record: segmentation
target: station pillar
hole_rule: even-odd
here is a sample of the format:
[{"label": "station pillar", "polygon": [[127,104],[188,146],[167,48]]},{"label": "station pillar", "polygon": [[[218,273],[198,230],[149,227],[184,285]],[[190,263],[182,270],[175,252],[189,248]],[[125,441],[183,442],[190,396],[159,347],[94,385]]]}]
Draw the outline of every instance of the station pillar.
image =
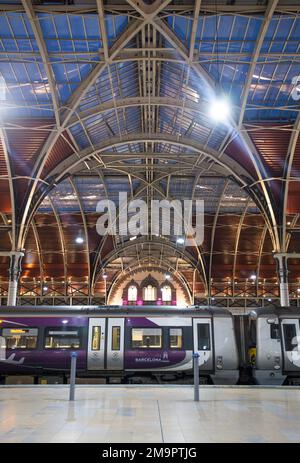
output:
[{"label": "station pillar", "polygon": [[280,302],[282,307],[286,307],[289,306],[289,297],[288,276],[288,266],[287,262],[288,258],[287,256],[283,254],[278,253],[273,257],[275,257],[277,264],[277,271],[279,280],[280,288]]},{"label": "station pillar", "polygon": [[10,255],[9,279],[8,293],[7,304],[9,306],[16,306],[18,288],[19,280],[21,272],[21,264],[22,258],[25,254],[22,252],[11,252]]}]

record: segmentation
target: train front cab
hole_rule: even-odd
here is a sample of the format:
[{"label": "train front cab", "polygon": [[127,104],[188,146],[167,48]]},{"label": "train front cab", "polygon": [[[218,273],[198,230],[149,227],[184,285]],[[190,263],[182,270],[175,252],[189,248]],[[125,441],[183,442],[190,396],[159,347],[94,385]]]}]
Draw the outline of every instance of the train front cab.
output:
[{"label": "train front cab", "polygon": [[253,373],[258,384],[273,385],[282,385],[287,379],[298,378],[300,382],[300,328],[299,321],[300,317],[299,313],[295,313],[295,309],[288,310],[284,309],[279,309],[273,312],[258,314],[256,324],[256,359],[255,366]]},{"label": "train front cab", "polygon": [[300,324],[300,318],[284,318],[280,320],[282,342],[283,362],[283,372],[291,381],[297,379],[297,383],[300,384]]}]

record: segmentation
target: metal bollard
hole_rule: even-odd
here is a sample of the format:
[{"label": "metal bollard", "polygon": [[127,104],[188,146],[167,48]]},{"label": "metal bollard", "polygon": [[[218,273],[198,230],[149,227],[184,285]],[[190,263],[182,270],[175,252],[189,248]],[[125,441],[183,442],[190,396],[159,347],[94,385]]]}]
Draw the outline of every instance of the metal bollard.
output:
[{"label": "metal bollard", "polygon": [[196,352],[193,354],[193,358],[194,376],[194,401],[199,401],[199,354],[200,353]]},{"label": "metal bollard", "polygon": [[69,399],[70,401],[74,401],[75,393],[76,370],[77,353],[72,351],[71,355],[71,365],[70,384],[70,390]]}]

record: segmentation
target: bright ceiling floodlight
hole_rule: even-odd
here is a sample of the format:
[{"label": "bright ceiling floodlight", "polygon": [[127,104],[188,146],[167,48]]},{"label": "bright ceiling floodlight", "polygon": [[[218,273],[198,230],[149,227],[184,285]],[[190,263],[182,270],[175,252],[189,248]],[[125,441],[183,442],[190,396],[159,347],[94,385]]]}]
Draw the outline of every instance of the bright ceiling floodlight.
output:
[{"label": "bright ceiling floodlight", "polygon": [[48,287],[46,286],[44,286],[43,289],[43,291],[48,291]]},{"label": "bright ceiling floodlight", "polygon": [[209,110],[209,114],[211,118],[212,119],[217,122],[226,122],[228,119],[230,115],[231,111],[229,100],[225,97],[219,96],[220,97],[215,97],[215,99],[211,102]]},{"label": "bright ceiling floodlight", "polygon": [[253,274],[249,277],[253,280],[256,280],[256,276],[257,275]]},{"label": "bright ceiling floodlight", "polygon": [[85,241],[84,240],[82,236],[77,236],[75,241],[76,241],[77,244],[81,244]]},{"label": "bright ceiling floodlight", "polygon": [[67,324],[68,322],[68,320],[62,320],[63,325],[64,324]]},{"label": "bright ceiling floodlight", "polygon": [[171,277],[171,275],[167,273],[165,276],[166,279],[170,279]]},{"label": "bright ceiling floodlight", "polygon": [[103,274],[103,279],[107,279],[107,274]]},{"label": "bright ceiling floodlight", "polygon": [[185,241],[184,238],[180,237],[178,238],[177,238],[176,242],[179,244],[184,244]]}]

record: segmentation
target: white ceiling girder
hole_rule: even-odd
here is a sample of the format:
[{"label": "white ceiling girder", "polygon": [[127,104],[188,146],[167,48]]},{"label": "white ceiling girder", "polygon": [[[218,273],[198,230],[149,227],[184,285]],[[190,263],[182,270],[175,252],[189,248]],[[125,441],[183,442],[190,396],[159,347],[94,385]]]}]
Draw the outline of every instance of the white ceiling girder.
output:
[{"label": "white ceiling girder", "polygon": [[[200,77],[205,81],[211,91],[216,92],[216,84],[208,73],[201,65],[190,60],[188,51],[170,27],[160,18],[157,18],[150,23],[176,48],[174,49],[183,57],[186,62],[197,74]],[[230,118],[230,123],[232,127],[239,135],[243,143],[252,162],[259,180],[263,180],[259,155],[255,147],[251,141],[243,126],[239,128],[233,118]],[[279,249],[280,245],[280,242],[276,217],[273,206],[267,186],[262,181],[261,186],[265,198],[271,219],[271,228],[276,248]]]},{"label": "white ceiling girder", "polygon": [[299,112],[293,128],[289,143],[285,164],[284,169],[282,190],[283,192],[282,219],[282,233],[281,252],[287,251],[286,247],[287,245],[286,235],[287,223],[287,206],[291,173],[293,163],[297,144],[298,142],[300,130],[300,112]]},{"label": "white ceiling girder", "polygon": [[73,116],[70,120],[67,126],[69,128],[91,117],[116,109],[124,109],[139,106],[162,106],[181,109],[183,108],[196,114],[197,115],[202,115],[207,117],[206,107],[192,101],[186,101],[182,99],[168,97],[152,96],[149,100],[149,96],[143,97],[136,96],[138,97],[130,97],[113,100],[115,101],[110,100],[92,108],[81,112]]},{"label": "white ceiling girder", "polygon": [[256,42],[254,50],[252,56],[250,65],[248,71],[241,99],[241,108],[239,118],[238,127],[242,126],[248,98],[249,93],[253,77],[262,46],[267,32],[274,13],[278,3],[278,0],[269,0],[265,13]]},{"label": "white ceiling girder", "polygon": [[171,0],[159,1],[155,1],[156,10],[147,14],[147,18],[134,20],[130,22],[128,26],[112,46],[108,52],[109,56],[108,60],[102,63],[98,63],[87,77],[77,88],[72,95],[70,99],[64,106],[65,110],[60,125],[57,130],[51,133],[46,141],[36,162],[31,176],[36,179],[31,182],[29,189],[29,193],[26,199],[26,203],[20,223],[20,230],[18,240],[19,247],[24,243],[24,231],[26,227],[26,223],[32,199],[36,190],[40,176],[50,153],[56,142],[59,138],[62,132],[66,127],[71,117],[88,91],[94,84],[101,74],[106,68],[107,64],[111,64],[116,56],[141,29],[152,20],[165,6],[169,4]]},{"label": "white ceiling girder", "polygon": [[189,59],[192,60],[193,60],[194,54],[195,42],[198,24],[199,17],[201,4],[201,0],[195,0],[195,6],[193,22],[191,34],[190,44],[189,55]]},{"label": "white ceiling girder", "polygon": [[[5,129],[0,129],[0,139],[2,146],[8,177],[7,179],[9,186],[10,197],[12,214],[11,237],[12,250],[15,251],[16,249],[16,202],[14,186],[12,171],[11,162],[10,164],[9,148]],[[1,116],[0,119],[1,121]]]},{"label": "white ceiling girder", "polygon": [[172,145],[186,148],[198,153],[202,153],[205,157],[209,158],[226,169],[240,184],[247,186],[246,178],[250,179],[249,172],[232,159],[225,155],[224,156],[223,160],[219,160],[218,153],[211,149],[205,148],[194,140],[190,138],[180,137],[179,139],[174,135],[159,133],[148,134],[140,133],[135,133],[133,134],[125,135],[121,137],[117,136],[109,138],[93,148],[89,148],[82,151],[79,158],[75,155],[71,156],[60,164],[49,174],[51,178],[55,176],[55,181],[58,182],[68,173],[73,170],[82,162],[95,154],[108,149],[126,144],[145,142],[160,142],[169,143]]},{"label": "white ceiling girder", "polygon": [[55,83],[55,77],[50,63],[46,45],[43,36],[42,30],[40,26],[39,20],[35,13],[33,5],[31,0],[22,0],[22,2],[36,40],[45,70],[47,76],[48,82],[50,89],[54,112],[55,116],[56,125],[59,129],[60,126],[59,101]]}]

